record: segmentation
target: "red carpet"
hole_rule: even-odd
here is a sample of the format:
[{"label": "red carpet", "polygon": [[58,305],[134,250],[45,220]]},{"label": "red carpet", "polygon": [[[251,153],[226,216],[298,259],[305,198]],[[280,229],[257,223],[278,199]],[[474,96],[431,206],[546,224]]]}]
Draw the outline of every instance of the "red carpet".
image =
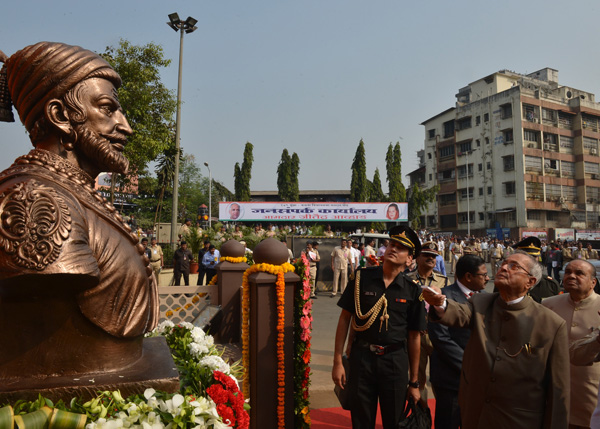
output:
[{"label": "red carpet", "polygon": [[[311,428],[316,429],[351,428],[350,411],[345,410],[340,407],[332,408],[314,409],[310,411],[311,423]],[[428,399],[428,405],[431,411],[432,419],[434,419],[435,403],[435,399]],[[382,429],[380,413],[378,408],[378,411],[376,429]]]}]

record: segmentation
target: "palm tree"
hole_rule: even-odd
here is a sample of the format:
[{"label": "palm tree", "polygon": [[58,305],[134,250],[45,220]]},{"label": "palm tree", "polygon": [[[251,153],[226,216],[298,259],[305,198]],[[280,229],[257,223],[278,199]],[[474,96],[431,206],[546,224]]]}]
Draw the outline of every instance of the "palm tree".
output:
[{"label": "palm tree", "polygon": [[[175,166],[175,159],[177,151],[174,145],[167,148],[167,149],[158,156],[156,169],[155,171],[161,188],[155,216],[154,223],[156,226],[157,218],[160,218],[160,213],[162,209],[162,204],[166,186],[172,186],[174,178]],[[180,160],[181,160],[183,151],[180,148]]]}]

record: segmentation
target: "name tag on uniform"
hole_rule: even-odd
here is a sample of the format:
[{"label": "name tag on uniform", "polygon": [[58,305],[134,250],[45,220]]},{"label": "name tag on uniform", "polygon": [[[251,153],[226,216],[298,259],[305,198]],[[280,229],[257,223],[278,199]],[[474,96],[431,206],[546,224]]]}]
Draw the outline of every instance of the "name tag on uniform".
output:
[{"label": "name tag on uniform", "polygon": [[369,291],[365,291],[364,294],[366,296],[376,296],[376,292]]},{"label": "name tag on uniform", "polygon": [[406,299],[396,298],[395,301],[399,303],[406,303],[407,301]]}]

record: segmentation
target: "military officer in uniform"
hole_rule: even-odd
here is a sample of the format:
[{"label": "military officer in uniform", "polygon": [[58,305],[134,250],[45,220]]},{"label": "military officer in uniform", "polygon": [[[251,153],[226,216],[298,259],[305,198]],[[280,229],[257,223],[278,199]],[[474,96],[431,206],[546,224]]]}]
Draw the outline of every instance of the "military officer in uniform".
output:
[{"label": "military officer in uniform", "polygon": [[[416,257],[417,265],[417,269],[406,275],[412,279],[420,289],[424,286],[435,286],[441,289],[445,287],[449,282],[447,277],[434,271],[437,256],[439,255],[438,250],[438,244],[433,241],[423,243],[421,253]],[[423,332],[421,338],[421,346],[418,379],[422,399],[426,401],[428,396],[426,388],[426,370],[429,357],[433,351],[433,347],[429,338],[427,332]]]},{"label": "military officer in uniform", "polygon": [[[538,284],[529,290],[528,295],[532,297],[536,302],[540,303],[545,298],[557,295],[560,291],[560,286],[558,281],[546,275],[542,275],[542,277]],[[514,245],[515,249],[524,251],[538,260],[541,253],[541,241],[536,237],[532,236],[526,238]]]},{"label": "military officer in uniform", "polygon": [[[383,428],[395,428],[402,419],[407,394],[415,400],[420,398],[418,375],[420,344],[420,332],[426,329],[425,306],[419,298],[421,291],[402,273],[419,253],[422,246],[416,233],[408,227],[396,226],[390,230],[390,241],[385,253],[383,265],[361,269],[356,272],[356,279],[347,287],[338,304],[342,309],[336,332],[332,379],[336,385],[349,390],[353,428],[374,428],[377,412],[377,404],[380,404]],[[355,334],[350,353],[350,374],[346,374],[342,362],[342,355],[350,324]]]}]

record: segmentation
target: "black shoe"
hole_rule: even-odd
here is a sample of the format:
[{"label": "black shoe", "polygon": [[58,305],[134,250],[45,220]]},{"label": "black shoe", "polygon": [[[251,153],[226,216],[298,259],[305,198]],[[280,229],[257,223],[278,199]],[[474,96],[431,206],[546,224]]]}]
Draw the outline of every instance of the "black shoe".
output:
[{"label": "black shoe", "polygon": [[315,295],[310,298],[312,299],[317,299],[319,298]]}]

